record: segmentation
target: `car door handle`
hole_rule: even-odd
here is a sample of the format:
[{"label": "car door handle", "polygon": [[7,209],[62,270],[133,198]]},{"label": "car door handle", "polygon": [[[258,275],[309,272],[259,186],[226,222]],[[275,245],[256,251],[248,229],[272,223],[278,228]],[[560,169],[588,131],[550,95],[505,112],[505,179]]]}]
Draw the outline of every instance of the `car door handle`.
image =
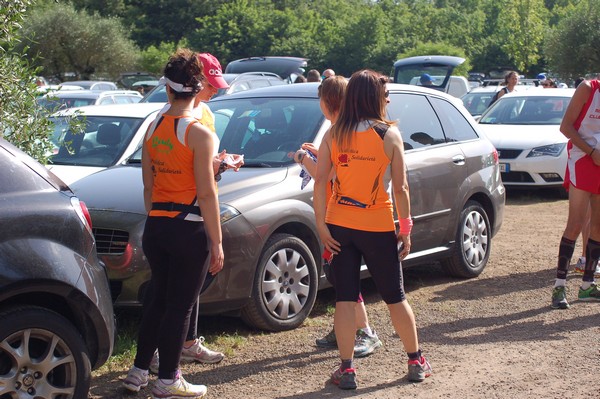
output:
[{"label": "car door handle", "polygon": [[453,157],[452,160],[453,163],[459,165],[464,165],[466,161],[465,157],[462,155],[457,155]]}]

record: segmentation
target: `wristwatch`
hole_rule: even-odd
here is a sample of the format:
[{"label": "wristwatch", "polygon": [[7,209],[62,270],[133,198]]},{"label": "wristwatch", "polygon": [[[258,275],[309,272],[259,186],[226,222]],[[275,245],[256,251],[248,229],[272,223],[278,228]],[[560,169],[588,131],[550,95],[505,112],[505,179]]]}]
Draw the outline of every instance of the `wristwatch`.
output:
[{"label": "wristwatch", "polygon": [[300,164],[302,164],[303,158],[306,156],[306,152],[303,150],[298,150],[295,154],[295,161]]},{"label": "wristwatch", "polygon": [[216,182],[219,182],[221,179],[221,174],[225,171],[227,170],[227,164],[224,160],[220,163],[217,174],[214,177]]}]

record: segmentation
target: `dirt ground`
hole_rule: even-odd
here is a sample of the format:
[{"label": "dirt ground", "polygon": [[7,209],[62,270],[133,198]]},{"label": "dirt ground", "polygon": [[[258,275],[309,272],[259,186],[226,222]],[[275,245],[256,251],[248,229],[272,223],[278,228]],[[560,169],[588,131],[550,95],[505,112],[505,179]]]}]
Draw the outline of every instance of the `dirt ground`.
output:
[{"label": "dirt ground", "polygon": [[[327,381],[338,361],[337,350],[324,351],[315,347],[314,341],[331,327],[333,319],[326,307],[333,301],[333,290],[322,291],[312,315],[301,328],[283,333],[262,333],[249,330],[238,318],[212,317],[203,319],[201,327],[205,334],[233,334],[246,338],[220,365],[183,364],[182,370],[188,381],[208,385],[208,398],[231,399],[250,398],[289,399],[346,398],[512,398],[598,398],[597,380],[600,373],[600,304],[576,302],[579,277],[572,274],[568,281],[571,309],[563,311],[549,309],[558,244],[567,217],[567,202],[554,192],[509,191],[503,226],[492,242],[492,253],[486,269],[478,279],[460,280],[445,276],[437,263],[405,271],[407,296],[415,312],[421,345],[434,370],[434,375],[419,385],[406,380],[406,358],[401,342],[392,329],[386,309],[370,280],[365,280],[363,293],[371,323],[384,343],[383,347],[372,355],[355,361],[359,383],[357,391],[342,391]],[[150,398],[150,389],[146,388],[136,395],[126,394],[119,383],[127,371],[123,369],[94,376],[90,398]],[[579,241],[574,260],[581,250]]]}]

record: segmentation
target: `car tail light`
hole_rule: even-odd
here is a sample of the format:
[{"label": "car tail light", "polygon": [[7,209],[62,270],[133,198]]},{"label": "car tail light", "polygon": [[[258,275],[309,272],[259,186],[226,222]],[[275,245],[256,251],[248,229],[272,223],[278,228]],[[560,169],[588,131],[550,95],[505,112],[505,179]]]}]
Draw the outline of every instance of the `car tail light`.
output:
[{"label": "car tail light", "polygon": [[92,223],[90,214],[87,207],[83,201],[81,201],[76,197],[71,197],[71,201],[72,205],[76,211],[82,222],[91,235],[92,233]]}]

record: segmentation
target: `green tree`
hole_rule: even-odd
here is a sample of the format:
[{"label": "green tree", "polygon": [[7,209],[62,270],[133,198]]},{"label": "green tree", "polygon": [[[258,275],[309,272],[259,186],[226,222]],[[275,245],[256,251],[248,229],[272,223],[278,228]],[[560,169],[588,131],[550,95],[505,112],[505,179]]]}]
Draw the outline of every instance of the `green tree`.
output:
[{"label": "green tree", "polygon": [[0,5],[0,76],[3,76],[0,80],[0,134],[7,140],[39,161],[44,163],[52,146],[49,139],[51,124],[46,114],[38,108],[35,99],[38,93],[33,79],[39,71],[28,63],[27,48],[18,51],[16,47],[19,43],[20,28],[23,22],[27,8],[32,4],[32,0],[1,0]]},{"label": "green tree", "polygon": [[598,72],[600,64],[600,50],[597,45],[600,40],[600,0],[584,0],[577,6],[553,29],[548,34],[544,45],[545,53],[552,71],[565,79]]},{"label": "green tree", "polygon": [[542,42],[548,27],[547,20],[550,15],[544,4],[544,0],[503,0],[499,2],[503,10],[502,15],[502,20],[498,22],[497,30],[500,47],[511,58],[512,62],[517,69],[522,72],[528,72],[531,67],[539,61],[540,57]]},{"label": "green tree", "polygon": [[172,43],[162,43],[158,46],[151,45],[147,49],[142,51],[141,56],[140,66],[142,70],[160,75],[162,73],[169,56],[175,52],[178,47],[186,47],[182,42],[178,45]]},{"label": "green tree", "polygon": [[44,69],[45,74],[51,74],[59,77],[63,72],[74,72],[82,79],[89,79],[94,75],[107,75],[113,79],[117,78],[120,72],[131,69],[136,65],[140,53],[134,42],[130,40],[119,20],[113,17],[105,18],[97,14],[91,15],[83,11],[76,11],[70,4],[55,4],[34,9],[23,25],[23,35],[28,38],[24,43],[30,47],[30,52],[39,57],[39,63]]}]

